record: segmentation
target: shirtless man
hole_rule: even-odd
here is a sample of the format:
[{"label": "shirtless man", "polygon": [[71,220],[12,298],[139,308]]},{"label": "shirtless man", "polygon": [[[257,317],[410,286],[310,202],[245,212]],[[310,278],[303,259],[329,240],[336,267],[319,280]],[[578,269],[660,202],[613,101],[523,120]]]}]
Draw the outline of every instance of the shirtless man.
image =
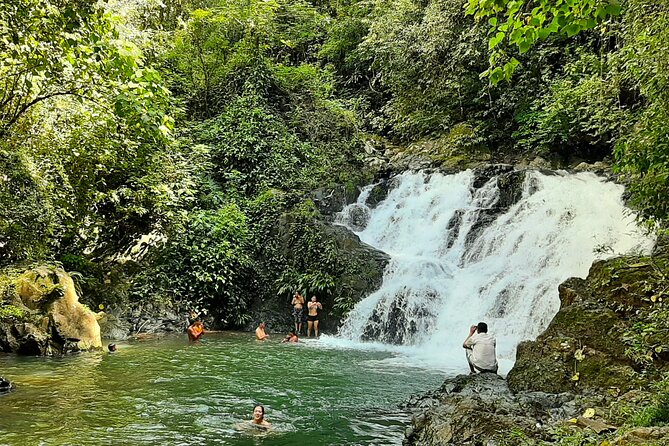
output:
[{"label": "shirtless man", "polygon": [[319,320],[318,311],[323,309],[321,303],[317,301],[316,296],[312,296],[311,300],[308,304],[308,315],[307,320],[308,324],[307,331],[307,336],[310,337],[312,329],[313,328],[315,332],[315,336],[318,337],[319,335]]},{"label": "shirtless man", "polygon": [[302,322],[303,318],[303,307],[305,303],[305,298],[298,293],[300,292],[296,292],[290,304],[293,305],[292,315],[294,320],[296,333],[301,333]]},{"label": "shirtless man", "polygon": [[255,331],[256,339],[262,341],[263,341],[269,338],[269,336],[265,331],[265,323],[261,322]]}]

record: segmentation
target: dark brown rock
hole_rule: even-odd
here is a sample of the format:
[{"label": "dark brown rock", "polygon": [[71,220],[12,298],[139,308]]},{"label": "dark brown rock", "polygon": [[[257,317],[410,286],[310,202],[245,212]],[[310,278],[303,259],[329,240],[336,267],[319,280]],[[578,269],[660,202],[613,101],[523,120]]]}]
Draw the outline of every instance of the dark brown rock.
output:
[{"label": "dark brown rock", "polygon": [[5,394],[3,393],[8,393],[13,390],[14,390],[14,385],[7,379],[2,376],[0,376],[0,395]]}]

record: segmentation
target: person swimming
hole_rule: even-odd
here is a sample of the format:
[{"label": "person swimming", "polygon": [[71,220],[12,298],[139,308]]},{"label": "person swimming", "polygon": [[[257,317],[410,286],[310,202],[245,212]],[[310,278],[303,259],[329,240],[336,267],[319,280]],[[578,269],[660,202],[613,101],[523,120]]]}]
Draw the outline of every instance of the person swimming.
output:
[{"label": "person swimming", "polygon": [[299,342],[299,339],[295,331],[292,331],[280,342],[285,343],[295,343]]},{"label": "person swimming", "polygon": [[108,349],[109,353],[111,353],[116,352],[117,348],[116,344],[115,343],[111,343],[109,344],[108,345]]},{"label": "person swimming", "polygon": [[252,420],[250,422],[252,426],[263,429],[271,429],[271,424],[265,418],[265,409],[263,405],[258,405],[254,407]]},{"label": "person swimming", "polygon": [[266,326],[264,322],[261,322],[255,331],[255,335],[257,340],[263,341],[269,338],[269,335],[266,333],[265,328]]}]

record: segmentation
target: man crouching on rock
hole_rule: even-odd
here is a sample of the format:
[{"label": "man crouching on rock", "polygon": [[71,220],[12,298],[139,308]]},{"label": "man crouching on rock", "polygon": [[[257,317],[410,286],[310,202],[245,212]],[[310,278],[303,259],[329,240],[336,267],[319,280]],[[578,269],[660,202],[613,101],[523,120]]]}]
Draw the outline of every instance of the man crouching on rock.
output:
[{"label": "man crouching on rock", "polygon": [[464,340],[463,347],[466,351],[466,355],[470,369],[470,374],[483,373],[497,373],[498,367],[496,359],[496,340],[491,334],[487,333],[488,329],[487,324],[483,322],[479,322],[478,324],[470,327],[469,336]]}]

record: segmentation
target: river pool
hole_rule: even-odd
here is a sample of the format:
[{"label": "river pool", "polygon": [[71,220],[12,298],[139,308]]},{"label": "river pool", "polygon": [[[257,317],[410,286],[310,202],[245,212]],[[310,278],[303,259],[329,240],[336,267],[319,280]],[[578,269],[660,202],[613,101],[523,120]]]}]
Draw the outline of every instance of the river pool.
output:
[{"label": "river pool", "polygon": [[[307,340],[295,345],[279,343],[278,334],[265,342],[255,341],[252,334],[229,332],[207,335],[197,344],[188,344],[184,335],[151,340],[119,343],[116,353],[94,352],[59,358],[41,358],[0,355],[0,373],[15,383],[18,390],[0,398],[0,445],[335,445],[400,445],[411,415],[399,407],[409,396],[439,387],[445,374],[433,369],[413,367],[409,361],[397,360],[401,353],[359,348],[347,348],[323,340]],[[254,404],[264,404],[273,429],[267,432],[239,428],[238,424],[250,419]]]}]

